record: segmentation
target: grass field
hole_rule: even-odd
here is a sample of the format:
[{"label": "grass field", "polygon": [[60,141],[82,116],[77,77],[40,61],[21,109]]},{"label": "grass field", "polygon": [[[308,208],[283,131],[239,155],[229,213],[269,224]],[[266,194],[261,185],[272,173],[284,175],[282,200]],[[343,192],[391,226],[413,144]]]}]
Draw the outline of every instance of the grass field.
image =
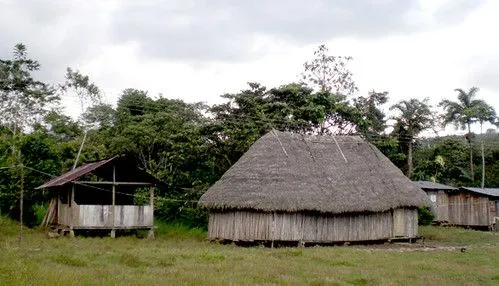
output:
[{"label": "grass field", "polygon": [[155,240],[140,239],[133,236],[115,238],[68,238],[48,239],[45,233],[35,230],[26,230],[21,249],[18,240],[18,226],[6,219],[0,217],[0,285],[7,285],[499,285],[499,235],[492,233],[450,228],[422,227],[419,232],[426,237],[425,244],[431,246],[467,246],[466,252],[453,249],[430,251],[407,251],[396,245],[287,248],[272,249],[260,247],[241,247],[205,242],[205,232],[198,230],[191,230],[181,227],[160,225]]}]

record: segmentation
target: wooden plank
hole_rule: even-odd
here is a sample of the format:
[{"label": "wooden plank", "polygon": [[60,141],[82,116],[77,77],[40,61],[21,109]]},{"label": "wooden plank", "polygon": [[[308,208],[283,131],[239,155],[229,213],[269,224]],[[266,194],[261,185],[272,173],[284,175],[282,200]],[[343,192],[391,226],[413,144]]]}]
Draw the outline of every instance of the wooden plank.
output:
[{"label": "wooden plank", "polygon": [[78,205],[79,210],[78,214],[79,218],[78,223],[74,226],[81,229],[83,227],[88,229],[95,228],[109,228],[107,229],[117,228],[146,227],[144,226],[153,227],[153,214],[151,206],[121,205],[115,205],[115,213],[113,216],[112,205]]},{"label": "wooden plank", "polygon": [[151,217],[154,218],[154,187],[151,186],[149,189],[150,193],[149,203],[151,210]]},{"label": "wooden plank", "polygon": [[405,234],[405,226],[406,222],[405,217],[405,212],[401,209],[396,209],[394,210],[393,211],[393,236],[396,237],[403,237]]}]

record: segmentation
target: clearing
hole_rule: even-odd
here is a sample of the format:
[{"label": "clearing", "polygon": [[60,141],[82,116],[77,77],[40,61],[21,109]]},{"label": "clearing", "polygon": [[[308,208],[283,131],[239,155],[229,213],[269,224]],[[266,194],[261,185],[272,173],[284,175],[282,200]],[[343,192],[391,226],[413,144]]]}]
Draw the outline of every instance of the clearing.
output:
[{"label": "clearing", "polygon": [[[454,228],[420,227],[420,234],[425,237],[425,246],[396,244],[390,245],[287,248],[239,247],[232,245],[222,245],[205,241],[205,232],[198,230],[160,224],[154,241],[134,237],[103,238],[65,237],[50,240],[45,233],[37,230],[26,230],[21,249],[18,240],[18,226],[9,220],[0,217],[0,284],[5,285],[216,285],[455,285],[499,285],[499,234]],[[463,253],[461,247],[467,247]]]}]

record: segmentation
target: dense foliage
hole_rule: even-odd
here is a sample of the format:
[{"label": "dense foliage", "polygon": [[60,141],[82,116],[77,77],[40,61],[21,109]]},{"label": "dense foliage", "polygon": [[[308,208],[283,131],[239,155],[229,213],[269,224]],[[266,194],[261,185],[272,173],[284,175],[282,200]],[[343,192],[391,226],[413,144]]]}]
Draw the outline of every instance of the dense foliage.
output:
[{"label": "dense foliage", "polygon": [[[355,96],[357,88],[347,64],[352,58],[328,56],[325,46],[320,46],[315,59],[305,64],[302,82],[267,88],[258,83],[248,83],[248,88],[238,93],[221,95],[225,103],[210,106],[200,103],[187,103],[181,100],[150,96],[147,91],[132,89],[123,90],[115,106],[100,103],[100,91],[88,77],[68,68],[65,82],[57,87],[36,80],[33,73],[41,67],[37,61],[29,59],[24,45],[17,45],[12,59],[0,59],[0,164],[0,213],[19,219],[20,191],[24,190],[24,219],[30,226],[36,222],[35,210],[38,205],[46,204],[51,194],[33,189],[45,181],[74,167],[75,163],[89,162],[124,153],[136,159],[137,165],[165,183],[166,187],[157,190],[156,213],[158,218],[170,221],[181,221],[198,226],[206,226],[206,213],[195,204],[202,193],[245,153],[254,141],[273,128],[297,133],[332,134],[360,134],[375,145],[413,179],[430,180],[456,185],[480,185],[472,178],[479,177],[481,168],[469,168],[470,155],[481,152],[479,142],[484,142],[485,186],[499,185],[499,145],[494,131],[469,139],[452,136],[422,140],[417,137],[421,131],[438,127],[428,102],[411,99],[397,103],[391,108],[399,111],[393,131],[386,133],[388,116],[382,110],[388,99],[388,92],[371,92],[364,96]],[[475,105],[483,107],[467,110],[465,119],[454,110],[451,101],[445,101],[444,122],[471,125],[495,120],[493,109],[485,109],[485,102]],[[61,112],[59,98],[75,94],[80,100],[83,112],[78,121]],[[472,165],[482,165],[476,156],[471,158]]]}]

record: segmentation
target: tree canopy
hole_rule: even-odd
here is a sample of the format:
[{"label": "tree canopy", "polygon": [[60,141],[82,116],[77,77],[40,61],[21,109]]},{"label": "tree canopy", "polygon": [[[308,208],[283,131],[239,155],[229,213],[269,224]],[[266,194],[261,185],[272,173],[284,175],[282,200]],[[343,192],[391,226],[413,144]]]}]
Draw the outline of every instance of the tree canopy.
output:
[{"label": "tree canopy", "polygon": [[[445,100],[440,104],[441,112],[433,111],[427,100],[407,99],[393,105],[386,111],[384,106],[389,102],[389,91],[372,91],[365,95],[359,95],[357,85],[347,65],[353,58],[332,56],[324,45],[320,46],[312,59],[304,65],[303,77],[297,81],[269,88],[260,83],[249,82],[247,88],[238,92],[221,95],[222,103],[211,105],[152,95],[145,90],[130,88],[122,90],[115,105],[100,101],[101,91],[87,76],[70,68],[66,69],[66,81],[56,87],[38,80],[35,75],[42,65],[29,57],[25,45],[18,44],[11,58],[0,60],[0,183],[0,213],[17,219],[19,215],[20,183],[21,173],[24,179],[25,200],[24,207],[26,222],[31,225],[37,223],[36,210],[46,205],[50,195],[34,188],[51,178],[69,170],[77,165],[121,154],[134,158],[138,166],[165,183],[166,188],[157,191],[156,215],[159,219],[180,221],[197,226],[206,226],[206,213],[195,204],[199,197],[212,185],[243,155],[258,138],[273,129],[303,134],[316,134],[324,136],[358,134],[371,142],[413,179],[430,180],[456,185],[476,185],[474,170],[466,167],[467,163],[487,165],[483,170],[485,186],[497,186],[499,182],[499,152],[498,135],[493,129],[479,135],[484,147],[482,163],[473,159],[472,154],[478,146],[462,137],[421,138],[420,134],[425,130],[438,128],[435,114],[441,114],[444,122],[469,129],[474,124],[497,123],[495,110],[483,100],[477,99],[477,87],[468,91],[458,90],[457,101]],[[82,114],[77,120],[65,114],[60,105],[60,98],[71,93],[81,98]],[[392,133],[387,132],[390,119],[395,121]]]}]

